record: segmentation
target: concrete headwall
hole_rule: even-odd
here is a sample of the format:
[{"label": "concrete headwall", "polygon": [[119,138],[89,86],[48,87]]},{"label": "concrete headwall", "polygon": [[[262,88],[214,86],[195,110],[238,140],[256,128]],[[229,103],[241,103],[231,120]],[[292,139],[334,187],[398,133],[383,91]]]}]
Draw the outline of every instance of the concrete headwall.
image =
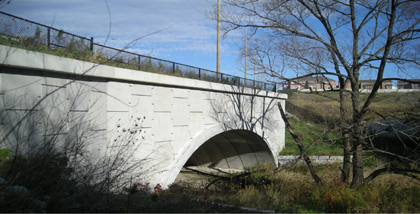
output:
[{"label": "concrete headwall", "polygon": [[[310,159],[313,164],[325,164],[338,163],[342,163],[343,161],[343,156],[317,156],[313,155],[315,156],[309,156]],[[278,156],[279,165],[282,166],[283,166],[295,163],[297,160],[299,164],[304,164],[304,162],[302,158],[299,159],[299,156],[293,155],[287,155],[283,156]]]},{"label": "concrete headwall", "polygon": [[[24,136],[32,142],[44,142],[51,138],[67,146],[77,141],[87,141],[89,152],[99,157],[112,154],[124,141],[134,144],[130,158],[132,162],[143,161],[142,172],[137,173],[139,180],[165,186],[173,182],[182,167],[199,148],[208,141],[217,143],[206,145],[205,154],[212,157],[206,158],[214,164],[222,166],[247,167],[249,162],[257,162],[270,159],[276,164],[278,154],[284,146],[284,125],[276,106],[279,102],[283,105],[287,95],[221,84],[107,66],[50,55],[23,50],[0,45],[0,106],[2,110],[2,125],[0,135],[2,139],[11,131],[17,132],[7,136],[7,143],[17,143]],[[19,125],[25,129],[13,129],[18,121],[25,117],[25,121]],[[222,137],[227,147],[223,149],[216,145]],[[205,163],[205,158],[190,163]],[[34,144],[25,149],[32,150],[39,144]]]}]

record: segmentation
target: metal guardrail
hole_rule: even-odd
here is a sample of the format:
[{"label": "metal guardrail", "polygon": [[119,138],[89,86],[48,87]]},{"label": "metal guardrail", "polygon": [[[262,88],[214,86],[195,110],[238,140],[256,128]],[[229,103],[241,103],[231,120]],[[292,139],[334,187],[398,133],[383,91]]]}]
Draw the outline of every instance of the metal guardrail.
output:
[{"label": "metal guardrail", "polygon": [[25,46],[36,51],[47,49],[50,50],[55,50],[58,54],[64,51],[69,55],[82,60],[93,56],[105,58],[117,64],[117,65],[139,70],[183,77],[207,81],[252,88],[270,91],[277,91],[276,84],[256,81],[223,73],[218,74],[217,72],[192,66],[152,57],[131,52],[103,45],[95,42],[93,37],[89,38],[77,35],[29,20],[6,13],[0,11],[0,43]]}]

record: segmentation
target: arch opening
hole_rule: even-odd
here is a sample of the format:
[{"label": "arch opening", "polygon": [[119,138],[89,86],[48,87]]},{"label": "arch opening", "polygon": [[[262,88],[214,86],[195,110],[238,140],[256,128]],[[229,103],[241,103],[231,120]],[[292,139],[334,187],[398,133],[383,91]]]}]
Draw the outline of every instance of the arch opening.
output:
[{"label": "arch opening", "polygon": [[201,145],[190,157],[184,166],[190,166],[213,167],[225,169],[234,169],[243,170],[258,166],[260,164],[266,162],[275,165],[275,161],[271,152],[265,141],[258,135],[252,132],[244,130],[233,130],[229,131],[223,132],[211,138]]}]

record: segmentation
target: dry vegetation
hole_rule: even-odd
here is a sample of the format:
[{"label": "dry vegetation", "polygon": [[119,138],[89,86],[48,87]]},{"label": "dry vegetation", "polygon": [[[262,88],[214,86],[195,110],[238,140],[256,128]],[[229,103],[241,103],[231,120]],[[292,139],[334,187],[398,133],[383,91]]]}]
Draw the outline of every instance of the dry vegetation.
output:
[{"label": "dry vegetation", "polygon": [[[276,170],[262,164],[257,170],[255,169],[250,173],[236,174],[229,177],[216,183],[207,190],[189,187],[183,190],[186,192],[192,191],[197,198],[206,203],[219,203],[235,205],[241,207],[254,208],[260,210],[270,210],[278,212],[288,212],[292,213],[299,212],[352,212],[361,213],[384,212],[420,212],[420,207],[417,202],[420,198],[420,183],[412,179],[398,175],[387,174],[359,188],[351,188],[340,181],[340,174],[339,165],[319,165],[315,167],[320,176],[325,182],[323,186],[316,185],[313,181],[306,166],[298,166],[292,169],[280,169]],[[170,188],[180,188],[180,184],[176,184]]]},{"label": "dry vegetation", "polygon": [[[370,106],[370,110],[365,119],[374,119],[382,117],[380,116],[391,117],[404,117],[403,112],[420,112],[420,92],[415,92],[403,93],[396,92],[392,93],[378,93],[374,99],[374,101]],[[337,120],[339,119],[339,94],[330,92],[314,94],[306,93],[296,93],[292,93],[292,94],[287,101],[295,105],[322,117]],[[348,110],[346,118],[351,119],[351,103],[347,101],[346,105]],[[362,94],[363,100],[367,98],[367,94]],[[347,100],[350,100],[350,94],[347,94]]]}]

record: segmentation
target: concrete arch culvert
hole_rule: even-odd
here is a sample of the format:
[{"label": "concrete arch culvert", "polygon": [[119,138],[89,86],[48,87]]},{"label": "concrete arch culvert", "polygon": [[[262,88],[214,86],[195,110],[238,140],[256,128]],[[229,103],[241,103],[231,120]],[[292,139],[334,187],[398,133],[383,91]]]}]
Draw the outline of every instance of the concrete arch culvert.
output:
[{"label": "concrete arch culvert", "polygon": [[275,160],[269,148],[264,140],[259,136],[251,131],[243,130],[231,130],[220,133],[214,136],[201,145],[191,156],[186,163],[185,166],[191,166],[214,167],[226,169],[238,169],[240,170],[247,169],[258,166],[259,163],[267,162],[275,165]]}]

